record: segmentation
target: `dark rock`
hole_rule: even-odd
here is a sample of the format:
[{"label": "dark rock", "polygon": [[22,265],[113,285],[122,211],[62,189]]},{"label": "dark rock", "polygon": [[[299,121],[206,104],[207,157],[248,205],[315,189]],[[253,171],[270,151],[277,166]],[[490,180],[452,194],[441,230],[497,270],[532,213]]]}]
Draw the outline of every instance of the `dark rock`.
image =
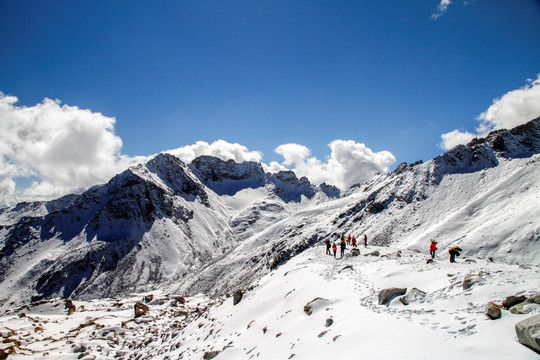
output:
[{"label": "dark rock", "polygon": [[322,332],[317,336],[320,338],[324,336],[327,332],[328,331],[324,331]]},{"label": "dark rock", "polygon": [[434,260],[432,259],[428,259],[426,262],[426,264],[434,263]]},{"label": "dark rock", "polygon": [[353,270],[353,266],[352,265],[348,265],[344,267],[337,273],[340,273],[345,270],[350,269],[348,270]]},{"label": "dark rock", "polygon": [[68,312],[68,316],[72,314],[76,311],[76,307],[72,301],[73,300],[67,299],[65,299],[65,308],[66,308]]},{"label": "dark rock", "polygon": [[378,296],[378,304],[381,305],[389,305],[389,304],[394,298],[398,296],[403,295],[407,292],[407,288],[397,288],[393,287],[395,288],[389,288],[381,290]]},{"label": "dark rock", "polygon": [[357,248],[353,248],[350,252],[351,255],[353,256],[357,256],[361,255],[360,252],[361,251]]},{"label": "dark rock", "polygon": [[497,319],[501,317],[501,310],[502,306],[498,304],[491,302],[487,304],[485,309],[485,313],[488,317],[489,318],[493,320]]},{"label": "dark rock", "polygon": [[505,309],[509,309],[514,306],[527,300],[526,296],[522,295],[523,296],[509,296],[502,301],[502,305]]},{"label": "dark rock", "polygon": [[139,317],[145,315],[149,313],[149,307],[145,304],[141,302],[138,302],[134,305],[135,317]]},{"label": "dark rock", "polygon": [[149,303],[153,300],[154,297],[153,294],[150,294],[148,295],[143,298],[144,302]]},{"label": "dark rock", "polygon": [[325,326],[327,327],[330,327],[333,323],[334,322],[332,318],[328,318],[327,320],[326,318],[326,322]]},{"label": "dark rock", "polygon": [[205,360],[209,360],[214,358],[221,352],[219,351],[212,351],[210,352],[205,352],[203,356],[203,359]]},{"label": "dark rock", "polygon": [[318,297],[308,303],[304,306],[304,311],[307,315],[311,315],[315,309],[328,302],[328,300],[323,298]]},{"label": "dark rock", "polygon": [[237,305],[242,299],[243,297],[244,291],[240,289],[239,289],[235,291],[233,295],[233,305]]},{"label": "dark rock", "polygon": [[519,342],[535,351],[540,354],[540,314],[532,317],[519,322],[515,326],[516,332]]},{"label": "dark rock", "polygon": [[0,360],[6,360],[8,356],[8,355],[4,350],[0,349]]}]

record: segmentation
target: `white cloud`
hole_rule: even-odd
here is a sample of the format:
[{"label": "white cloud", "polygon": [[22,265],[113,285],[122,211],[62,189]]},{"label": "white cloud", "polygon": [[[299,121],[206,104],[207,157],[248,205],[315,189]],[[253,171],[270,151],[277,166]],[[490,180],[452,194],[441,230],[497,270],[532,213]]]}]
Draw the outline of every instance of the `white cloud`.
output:
[{"label": "white cloud", "polygon": [[226,161],[231,159],[237,162],[251,161],[258,162],[262,160],[262,154],[257,151],[249,151],[248,148],[237,143],[232,143],[222,140],[218,140],[210,144],[203,141],[199,141],[192,145],[184,146],[176,149],[165,151],[179,158],[183,161],[188,163],[197,157],[204,155],[207,155],[216,157]]},{"label": "white cloud", "polygon": [[[114,132],[115,119],[73,106],[61,105],[58,100],[44,99],[42,103],[29,107],[15,105],[18,100],[15,96],[7,96],[0,92],[0,202],[5,203],[30,199],[49,199],[69,193],[103,182],[129,166],[143,160],[143,158],[129,158],[120,154],[122,141]],[[31,186],[25,189],[17,189],[15,185],[18,178],[31,177],[35,179]]]},{"label": "white cloud", "polygon": [[447,10],[449,5],[451,4],[451,1],[449,0],[441,0],[438,6],[437,7],[437,11],[431,15],[432,20],[433,19],[436,19],[443,15]]},{"label": "white cloud", "polygon": [[479,115],[476,119],[480,124],[476,129],[476,133],[464,132],[457,130],[447,133],[441,135],[442,141],[440,145],[443,149],[448,150],[459,144],[466,144],[475,137],[481,137],[485,136],[491,131],[505,128],[509,129],[525,123],[539,116],[540,116],[540,73],[535,80],[529,79],[524,87],[509,92],[505,94],[500,98],[494,100],[492,105],[485,111]]},{"label": "white cloud", "polygon": [[294,166],[293,171],[299,176],[305,176],[312,182],[317,184],[324,182],[337,186],[343,189],[347,188],[354,184],[367,180],[376,173],[381,173],[388,172],[389,168],[396,160],[394,156],[388,151],[374,152],[363,144],[348,140],[335,140],[328,145],[331,150],[331,155],[327,158],[327,162],[323,162],[314,157],[309,157],[310,153],[309,149],[302,145],[296,144],[287,144],[279,146],[275,151],[284,157],[283,165]]}]

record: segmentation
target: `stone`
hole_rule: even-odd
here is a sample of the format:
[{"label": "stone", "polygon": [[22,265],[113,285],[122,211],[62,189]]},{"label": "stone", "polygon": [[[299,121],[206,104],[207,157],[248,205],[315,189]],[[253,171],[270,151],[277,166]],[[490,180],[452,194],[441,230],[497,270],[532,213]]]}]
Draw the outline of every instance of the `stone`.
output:
[{"label": "stone", "polygon": [[516,314],[527,314],[537,309],[540,309],[540,304],[536,304],[529,299],[525,301],[513,306],[509,309],[511,313]]},{"label": "stone", "polygon": [[8,355],[4,350],[0,349],[0,360],[6,360],[8,356]]},{"label": "stone", "polygon": [[502,302],[502,306],[506,309],[509,309],[514,306],[527,300],[526,296],[522,295],[523,296],[509,296],[505,298]]},{"label": "stone", "polygon": [[212,351],[208,352],[205,352],[203,356],[203,359],[205,360],[209,360],[215,358],[218,354],[219,356],[220,351]]},{"label": "stone", "polygon": [[377,250],[374,251],[366,254],[363,256],[380,256],[380,252]]},{"label": "stone", "polygon": [[351,248],[350,254],[353,256],[360,256],[361,254],[359,249],[357,248],[353,248],[352,250]]},{"label": "stone", "polygon": [[149,294],[149,295],[144,296],[143,300],[145,301],[143,302],[149,303],[153,300],[154,296],[153,294]]},{"label": "stone", "polygon": [[326,322],[325,326],[327,327],[330,327],[333,323],[334,322],[332,318],[328,318],[327,317]]},{"label": "stone", "polygon": [[400,301],[405,305],[409,305],[412,302],[418,302],[422,303],[424,302],[427,295],[427,293],[423,291],[416,288],[413,288],[407,292],[404,296],[400,297]]},{"label": "stone", "polygon": [[540,353],[540,314],[532,317],[519,322],[515,326],[516,332],[519,342],[528,347],[532,349],[538,353]]},{"label": "stone", "polygon": [[378,304],[381,305],[386,305],[388,306],[389,304],[395,297],[400,296],[406,294],[407,290],[407,288],[400,288],[392,287],[394,288],[390,288],[384,289],[379,292],[378,299]]},{"label": "stone", "polygon": [[233,305],[237,305],[242,299],[243,297],[244,291],[240,289],[239,289],[235,291],[233,295]]},{"label": "stone", "polygon": [[485,313],[488,317],[489,318],[493,320],[497,319],[501,317],[501,312],[502,306],[498,304],[491,302],[487,304],[485,309]]},{"label": "stone", "polygon": [[72,314],[76,311],[76,307],[73,302],[73,301],[69,299],[65,299],[65,308],[66,308],[68,312],[68,316]]},{"label": "stone", "polygon": [[307,315],[311,315],[314,311],[328,303],[328,300],[323,298],[318,297],[313,300],[307,303],[304,307],[304,311]]},{"label": "stone", "polygon": [[540,293],[538,293],[534,295],[528,299],[531,303],[540,304]]},{"label": "stone", "polygon": [[464,291],[472,287],[474,284],[483,282],[483,278],[481,276],[470,274],[468,274],[463,281],[462,286]]},{"label": "stone", "polygon": [[138,302],[134,305],[135,317],[139,317],[145,315],[149,313],[149,307],[145,304],[141,302]]},{"label": "stone", "polygon": [[348,265],[344,267],[338,272],[339,275],[342,271],[347,270],[351,270],[351,271],[353,270],[353,266],[352,265]]}]

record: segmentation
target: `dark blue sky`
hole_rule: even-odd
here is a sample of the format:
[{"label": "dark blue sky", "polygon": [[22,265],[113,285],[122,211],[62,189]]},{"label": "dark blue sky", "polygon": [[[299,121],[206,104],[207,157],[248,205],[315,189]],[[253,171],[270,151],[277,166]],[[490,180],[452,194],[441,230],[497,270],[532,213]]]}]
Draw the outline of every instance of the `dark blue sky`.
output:
[{"label": "dark blue sky", "polygon": [[263,161],[282,160],[273,150],[279,145],[293,142],[307,146],[320,160],[329,154],[328,143],[338,138],[364,143],[375,151],[388,150],[400,161],[428,160],[443,151],[437,147],[442,133],[458,129],[474,130],[477,125],[475,118],[489,107],[494,99],[523,86],[540,72],[540,2],[531,0],[495,1],[490,0],[454,1],[440,18],[432,19],[439,0],[289,1],[33,1],[4,1],[0,2],[0,92],[17,96],[21,105],[32,106],[46,97],[116,118],[116,133],[124,141],[122,152],[130,156],[151,154],[203,140],[209,142],[219,139],[239,143],[264,153]]}]

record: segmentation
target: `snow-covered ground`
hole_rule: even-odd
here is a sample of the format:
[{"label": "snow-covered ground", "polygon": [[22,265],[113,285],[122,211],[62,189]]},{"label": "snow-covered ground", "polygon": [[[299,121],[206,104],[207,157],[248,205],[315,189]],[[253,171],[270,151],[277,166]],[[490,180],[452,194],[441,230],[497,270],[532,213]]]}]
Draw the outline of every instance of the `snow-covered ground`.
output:
[{"label": "snow-covered ground", "polygon": [[[458,263],[449,263],[448,254],[440,253],[433,263],[426,263],[429,254],[386,247],[360,247],[361,256],[349,256],[349,250],[341,260],[325,254],[324,246],[315,246],[292,259],[251,286],[237,305],[233,305],[233,297],[209,298],[202,295],[187,298],[184,305],[173,296],[155,292],[148,315],[134,319],[133,305],[142,300],[143,294],[125,298],[74,302],[78,310],[68,316],[63,300],[57,299],[7,312],[0,317],[0,333],[5,339],[0,348],[14,347],[15,353],[9,359],[37,358],[42,359],[199,359],[207,358],[226,359],[444,359],[538,359],[539,355],[518,342],[514,328],[516,323],[540,312],[540,305],[529,305],[530,314],[516,315],[504,310],[501,319],[489,320],[484,313],[485,305],[491,301],[498,303],[511,294],[531,296],[540,291],[540,268],[536,265],[522,265],[493,262],[479,258],[458,258]],[[380,290],[390,287],[416,288],[422,292],[406,306],[397,297],[387,306],[377,304]],[[462,284],[467,274],[476,274],[472,288],[464,290]],[[305,305],[315,300],[309,316],[305,311]],[[367,255],[377,249],[381,256]]]}]

